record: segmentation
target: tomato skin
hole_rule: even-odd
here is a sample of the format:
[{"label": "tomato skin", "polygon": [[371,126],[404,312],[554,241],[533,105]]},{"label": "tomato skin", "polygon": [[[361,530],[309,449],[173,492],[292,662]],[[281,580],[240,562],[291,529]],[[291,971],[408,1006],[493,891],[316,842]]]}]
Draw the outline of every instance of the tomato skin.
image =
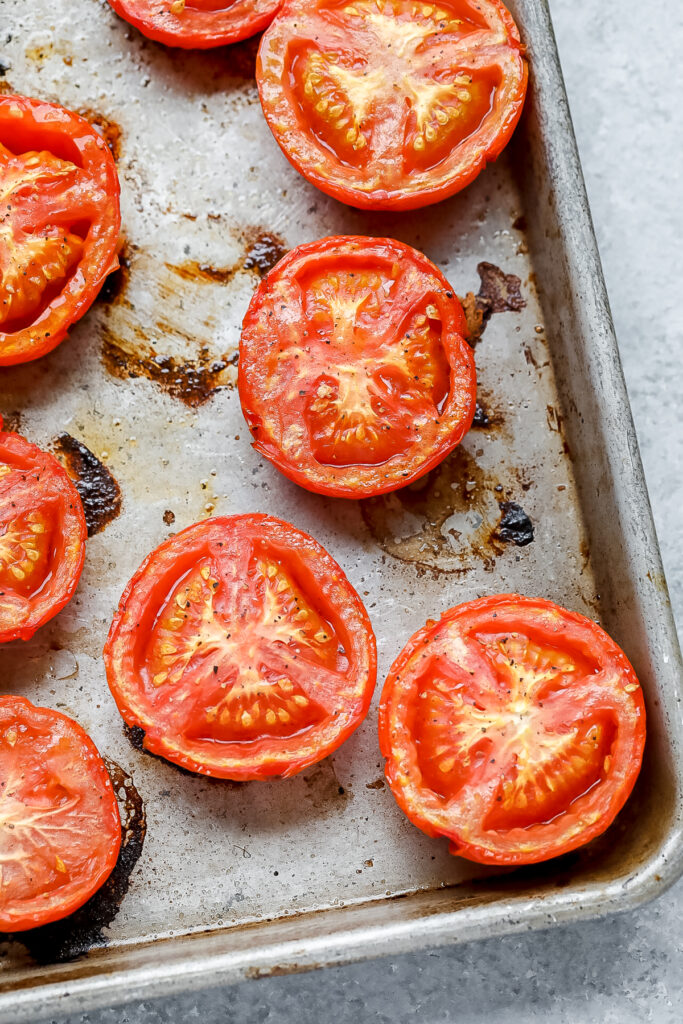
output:
[{"label": "tomato skin", "polygon": [[[331,753],[355,730],[368,712],[376,678],[376,643],[370,622],[362,602],[337,564],[314,539],[281,520],[261,514],[214,518],[196,523],[161,544],[144,561],[125,589],[105,643],[104,656],[108,683],[121,715],[129,726],[143,728],[145,749],[195,773],[241,781],[292,776]],[[294,604],[305,611],[304,621],[320,613],[343,647],[347,669],[331,674],[340,683],[339,706],[288,734],[277,735],[264,730],[248,733],[247,738],[221,735],[215,727],[215,704],[245,686],[240,680],[247,661],[259,656],[249,651],[254,623],[272,625],[261,612],[272,600],[274,592],[259,605],[249,582],[254,576],[254,550],[292,574],[302,586]],[[182,599],[177,612],[178,587],[201,566],[213,609],[214,601],[220,612],[196,623],[220,635],[213,648],[200,645],[198,629],[190,625],[186,634],[176,628],[171,645],[181,658],[186,650],[209,667],[204,678],[188,659],[170,694],[156,674],[164,658],[152,666],[154,649],[169,650],[168,631],[157,644],[157,635],[169,615],[184,616]],[[330,674],[319,662],[306,659],[299,650],[303,675]],[[267,684],[260,681],[257,697],[261,716],[268,706]],[[236,669],[227,692],[221,678],[230,678],[223,668]],[[277,650],[287,652],[280,629]],[[282,612],[287,631],[298,632]],[[226,655],[227,642],[232,635],[234,652]],[[315,594],[315,607],[307,604],[307,594]],[[291,672],[293,662],[277,672]],[[190,600],[207,610],[197,596]]]},{"label": "tomato skin", "polygon": [[177,12],[173,12],[171,0],[162,5],[154,0],[108,0],[111,7],[123,18],[149,38],[168,46],[189,49],[203,49],[226,45],[243,40],[264,30],[273,19],[283,0],[226,0],[222,7],[213,0],[202,0],[188,4]]},{"label": "tomato skin", "polygon": [[[438,202],[464,189],[505,148],[521,116],[527,88],[528,70],[516,24],[501,0],[482,0],[474,6],[467,0],[448,0],[443,6],[467,23],[469,15],[481,23],[473,34],[473,55],[455,52],[452,60],[477,68],[495,46],[498,54],[490,57],[494,73],[490,80],[493,96],[488,112],[482,95],[482,122],[425,168],[408,144],[410,112],[420,105],[402,83],[412,71],[425,71],[424,96],[428,96],[454,68],[447,56],[437,57],[449,36],[442,24],[434,23],[432,51],[419,55],[428,42],[419,42],[411,59],[397,59],[397,43],[390,41],[402,19],[375,0],[343,9],[328,0],[288,0],[263,37],[257,61],[257,83],[266,120],[287,160],[312,184],[338,201],[362,209],[411,210]],[[329,55],[334,65],[346,70],[341,76],[331,72],[331,110],[348,103],[341,115],[345,133],[353,115],[352,129],[364,132],[363,148],[356,152],[356,142],[346,152],[339,136],[339,152],[330,137],[336,128],[315,124],[326,94],[315,94],[308,105],[302,83],[296,81],[295,63],[310,44],[322,55],[322,63],[314,68],[316,85],[329,67]],[[383,41],[381,28],[374,38],[367,32],[381,5],[390,30]],[[419,17],[412,16],[403,22],[408,34],[408,48]],[[361,77],[379,75],[379,82],[366,91]],[[357,108],[352,93],[359,92],[363,110]],[[377,151],[365,140],[377,134]],[[431,133],[438,134],[438,120],[429,124]],[[404,45],[399,34],[398,50]],[[416,91],[420,93],[418,73]]]},{"label": "tomato skin", "polygon": [[[0,417],[0,531],[0,614],[0,644],[16,639],[27,640],[66,605],[75,592],[84,564],[87,529],[81,498],[66,472],[55,458],[18,434],[3,432]],[[22,594],[10,568],[17,561],[10,561],[3,550],[11,523],[40,516],[43,509],[47,510],[45,522],[34,522],[34,529],[41,526],[54,529],[43,581],[34,593]],[[37,535],[38,541],[45,532],[43,528]]]},{"label": "tomato skin", "polygon": [[[447,610],[438,622],[429,622],[411,638],[390,669],[380,701],[379,736],[386,776],[396,801],[413,824],[430,836],[450,838],[450,853],[484,864],[513,866],[540,862],[581,847],[606,831],[630,795],[640,770],[645,742],[645,707],[638,679],[625,654],[594,621],[544,600],[505,594],[476,600]],[[561,705],[552,704],[558,698],[550,686],[543,691],[543,700],[523,703],[523,714],[537,716],[534,721],[555,726],[554,742],[561,745],[576,720],[586,733],[580,743],[562,749],[547,786],[542,774],[545,768],[532,741],[526,751],[517,744],[513,768],[524,763],[524,754],[536,768],[535,789],[552,807],[547,820],[507,825],[499,818],[487,828],[486,823],[500,813],[494,800],[504,800],[509,778],[503,743],[494,736],[482,757],[475,756],[476,743],[490,742],[481,736],[446,769],[463,773],[457,789],[440,795],[424,780],[428,762],[416,741],[419,697],[424,700],[425,688],[439,678],[451,680],[473,677],[471,695],[474,705],[461,704],[477,722],[484,722],[488,703],[481,651],[470,638],[493,633],[506,642],[521,635],[534,637],[552,653],[555,660],[568,658],[584,665],[570,698]],[[602,748],[597,738],[590,737],[599,762],[594,776],[584,775],[571,799],[559,813],[553,795],[579,762],[592,727],[597,737],[608,719],[613,733]],[[514,672],[527,679],[524,662],[511,660]],[[436,757],[455,753],[458,747],[436,747]],[[447,657],[448,643],[458,645],[458,659]],[[510,711],[519,711],[511,702],[505,710],[508,722],[513,720]],[[480,733],[490,732],[495,712]],[[526,797],[516,812],[524,813],[529,802]],[[487,775],[492,781],[487,790],[484,785]],[[561,672],[561,661],[551,669]]]},{"label": "tomato skin", "polygon": [[[253,447],[295,483],[311,491],[336,497],[355,498],[382,494],[408,485],[437,465],[458,445],[471,425],[476,403],[476,375],[472,350],[464,339],[468,331],[462,307],[445,277],[427,257],[411,247],[393,239],[352,236],[334,236],[299,246],[288,253],[270,272],[257,288],[243,321],[238,369],[238,386],[243,413],[254,438]],[[392,368],[412,333],[386,332],[393,348],[384,355],[372,349],[371,327],[364,327],[365,339],[359,351],[348,355],[345,341],[337,342],[334,331],[341,334],[352,321],[337,318],[330,338],[315,341],[317,328],[305,306],[312,289],[301,284],[308,274],[333,275],[343,271],[357,280],[364,271],[389,277],[395,267],[408,283],[381,310],[403,309],[404,292],[418,311],[427,300],[437,307],[441,330],[437,348],[447,363],[448,398],[430,413],[413,413],[403,399],[398,403],[400,415],[409,422],[411,434],[403,447],[375,463],[332,464],[317,458],[311,431],[304,428],[313,390],[326,368],[333,379],[340,363],[356,360],[358,378],[369,359]],[[290,386],[287,374],[274,386],[274,364],[288,348],[302,347],[308,355],[297,363],[302,376]],[[294,429],[301,435],[295,447],[289,446],[288,437]],[[373,443],[366,438],[363,448],[372,452]],[[301,294],[301,309],[295,306],[295,297]],[[402,379],[412,385],[412,372]],[[432,366],[432,359],[415,379]]]},{"label": "tomato skin", "polygon": [[[65,337],[70,326],[86,312],[96,297],[106,276],[118,267],[117,251],[120,229],[119,184],[115,163],[107,145],[94,128],[82,117],[57,105],[24,96],[0,95],[0,192],[5,179],[25,180],[19,200],[13,202],[11,211],[0,220],[0,271],[12,266],[11,246],[3,241],[2,233],[8,224],[10,233],[17,227],[12,243],[25,238],[24,227],[31,237],[32,221],[51,223],[44,207],[53,202],[58,229],[67,231],[70,210],[76,225],[85,219],[89,222],[87,234],[81,241],[82,251],[64,286],[32,320],[4,331],[0,320],[0,367],[34,360],[53,350]],[[60,170],[67,182],[64,188],[66,208],[60,207],[55,195],[26,177],[17,158],[23,152],[57,154],[67,165]],[[8,298],[0,284],[0,298],[6,303]],[[33,273],[33,266],[21,274]]]},{"label": "tomato skin", "polygon": [[[31,891],[20,895],[6,867],[0,892],[0,931],[13,932],[34,928],[66,917],[84,904],[105,882],[116,863],[121,845],[121,827],[117,802],[106,767],[93,742],[77,723],[59,712],[34,706],[26,699],[16,696],[1,696],[0,701],[0,821],[3,825],[13,819],[10,833],[0,828],[0,864],[11,864],[25,831],[30,833],[31,821],[39,807],[44,825],[38,834],[40,841],[40,861],[31,863],[29,858],[36,847],[28,836],[27,840]],[[41,875],[42,888],[32,884],[37,873]],[[29,821],[22,818],[22,806],[30,812]],[[52,813],[61,823],[50,827]],[[68,807],[74,800],[78,805],[75,814]],[[28,787],[25,801],[22,787]]]}]

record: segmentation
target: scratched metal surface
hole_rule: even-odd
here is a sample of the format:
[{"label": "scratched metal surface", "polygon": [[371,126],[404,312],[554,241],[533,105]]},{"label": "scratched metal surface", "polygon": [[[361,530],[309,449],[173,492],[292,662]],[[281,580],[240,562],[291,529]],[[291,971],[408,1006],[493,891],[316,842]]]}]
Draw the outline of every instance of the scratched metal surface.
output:
[{"label": "scratched metal surface", "polygon": [[[29,642],[0,650],[1,687],[70,714],[86,728],[101,750],[132,776],[147,813],[147,836],[120,907],[105,931],[108,947],[80,961],[80,968],[35,966],[19,942],[3,947],[0,970],[0,1020],[46,1009],[33,994],[43,984],[68,1007],[124,998],[123,973],[144,964],[149,973],[126,986],[129,995],[174,984],[172,963],[194,964],[191,983],[246,974],[277,930],[277,923],[240,933],[247,960],[228,962],[234,926],[374,903],[379,923],[388,897],[422,892],[449,920],[432,940],[460,937],[449,917],[474,898],[487,906],[487,930],[527,926],[517,915],[500,879],[447,854],[446,843],[429,840],[407,822],[384,786],[376,735],[376,705],[357,733],[328,760],[295,779],[239,786],[189,776],[136,750],[125,734],[104,677],[101,649],[122,588],[145,555],[170,533],[210,514],[270,511],[314,535],[337,558],[366,602],[379,642],[379,684],[404,642],[431,615],[487,592],[512,590],[545,596],[596,618],[603,614],[585,523],[593,516],[588,478],[579,492],[570,455],[585,478],[584,449],[566,445],[562,419],[568,401],[557,373],[570,373],[559,339],[566,329],[560,314],[546,322],[538,299],[529,204],[517,188],[518,170],[537,128],[523,122],[515,149],[455,199],[413,214],[377,215],[348,210],[310,187],[281,157],[262,116],[252,75],[253,47],[197,54],[167,51],[130,30],[101,0],[72,0],[67,4],[5,0],[1,7],[5,90],[34,95],[86,112],[105,126],[117,152],[128,270],[48,358],[1,372],[0,407],[29,439],[47,447],[66,431],[104,462],[121,489],[122,511],[88,541],[85,571],[73,602]],[[520,279],[524,308],[493,314],[475,350],[481,400],[491,422],[470,432],[456,456],[412,493],[360,503],[332,501],[298,490],[251,450],[234,385],[240,322],[262,268],[278,250],[331,233],[387,234],[418,246],[441,267],[460,296],[479,290],[478,263],[485,261]],[[325,939],[335,928],[333,916],[317,916],[316,957],[329,961],[412,944],[386,921],[385,938],[358,940],[353,950]],[[525,548],[502,542],[494,535],[504,500],[519,502],[534,523],[535,539]],[[520,1],[513,9],[540,38],[544,6]],[[159,959],[149,952],[148,942],[195,934],[197,943],[165,943]],[[631,421],[618,386],[611,397],[623,424]],[[620,611],[608,594],[608,624],[619,634]],[[417,908],[413,946],[430,939]],[[293,959],[273,952],[264,958],[264,971]],[[527,878],[526,897],[547,897]],[[437,903],[440,890],[453,894],[447,906]],[[314,962],[302,946],[296,964]],[[656,569],[658,554],[650,535],[651,563]],[[649,515],[641,480],[638,500]],[[591,545],[598,562],[607,553]]]}]

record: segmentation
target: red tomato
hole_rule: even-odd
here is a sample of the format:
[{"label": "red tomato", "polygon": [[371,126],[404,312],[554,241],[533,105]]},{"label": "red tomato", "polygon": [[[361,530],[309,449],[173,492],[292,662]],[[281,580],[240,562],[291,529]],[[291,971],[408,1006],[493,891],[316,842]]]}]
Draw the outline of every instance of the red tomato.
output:
[{"label": "red tomato", "polygon": [[124,591],[105,646],[105,660],[109,685],[125,722],[145,730],[144,747],[187,769],[211,776],[241,780],[293,775],[336,749],[354,731],[367,713],[377,673],[374,633],[362,603],[337,564],[315,540],[279,519],[256,514],[212,519],[195,524],[163,543],[145,560]]},{"label": "red tomato", "polygon": [[527,83],[527,69],[517,28],[501,0],[446,0],[434,4],[397,0],[289,0],[262,39],[257,64],[257,80],[264,113],[278,144],[295,168],[322,191],[352,206],[374,209],[412,209],[444,199],[467,186],[505,147],[521,114]]},{"label": "red tomato", "polygon": [[423,254],[395,240],[358,237],[332,237],[293,249],[270,273],[255,293],[244,320],[239,359],[239,393],[245,417],[255,439],[254,447],[296,483],[319,493],[348,497],[380,494],[406,485],[439,463],[460,441],[469,427],[475,410],[476,379],[472,351],[462,338],[467,331],[463,310],[444,276]]},{"label": "red tomato", "polygon": [[189,49],[202,49],[225,45],[242,40],[260,32],[270,24],[283,0],[107,0],[114,10],[148,37],[166,45]]},{"label": "red tomato", "polygon": [[81,499],[67,474],[54,457],[16,434],[2,432],[0,428],[0,643],[20,638],[26,641],[41,626],[60,611],[73,595],[83,568],[87,530]]},{"label": "red tomato", "polygon": [[0,366],[31,361],[52,350],[63,340],[70,326],[89,309],[107,275],[118,267],[117,250],[120,229],[119,186],[115,163],[105,142],[85,119],[61,107],[21,96],[0,95],[0,195],[2,199],[0,219]]},{"label": "red tomato", "polygon": [[12,932],[33,928],[65,917],[83,905],[108,878],[117,860],[121,843],[121,828],[117,802],[107,770],[93,742],[76,722],[54,710],[36,707],[22,697],[3,695],[0,699],[0,931]]},{"label": "red tomato", "polygon": [[541,599],[529,599],[512,594],[486,598],[457,606],[415,634],[392,666],[382,694],[379,731],[388,780],[397,802],[412,822],[429,835],[449,837],[452,853],[485,864],[516,865],[539,862],[572,850],[603,833],[629,797],[640,768],[645,740],[645,708],[638,680],[624,653],[595,622]]}]

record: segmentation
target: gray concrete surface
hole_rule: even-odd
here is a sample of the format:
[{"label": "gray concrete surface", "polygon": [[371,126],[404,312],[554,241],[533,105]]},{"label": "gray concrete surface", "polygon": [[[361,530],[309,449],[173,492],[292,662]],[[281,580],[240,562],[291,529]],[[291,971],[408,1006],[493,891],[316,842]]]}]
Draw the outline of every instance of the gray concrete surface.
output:
[{"label": "gray concrete surface", "polygon": [[[681,239],[683,235],[683,61],[683,8],[670,0],[550,0],[654,511],[678,623],[683,624],[683,435],[680,392],[683,381],[683,308],[680,303]],[[54,1024],[153,1024],[200,1021],[209,1024],[407,1024],[416,1020],[428,1024],[510,1024],[546,1020],[556,1024],[679,1023],[683,1018],[683,881],[655,904],[641,911],[587,924],[292,977],[266,980],[195,994],[173,1001],[157,1001],[54,1020]]]}]

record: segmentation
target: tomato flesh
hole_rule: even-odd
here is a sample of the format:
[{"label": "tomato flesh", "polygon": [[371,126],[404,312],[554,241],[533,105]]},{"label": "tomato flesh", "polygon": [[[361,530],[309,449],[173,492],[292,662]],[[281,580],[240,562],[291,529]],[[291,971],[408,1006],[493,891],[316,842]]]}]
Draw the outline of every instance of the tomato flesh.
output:
[{"label": "tomato flesh", "polygon": [[0,643],[18,638],[29,639],[39,627],[56,614],[70,599],[77,585],[83,567],[87,529],[81,499],[66,473],[55,458],[18,435],[0,430]]},{"label": "tomato flesh", "polygon": [[105,766],[92,741],[74,721],[53,710],[37,708],[21,697],[5,696],[0,697],[0,930],[12,932],[36,927],[65,917],[83,904],[105,882],[116,862],[122,841],[117,801]]},{"label": "tomato flesh", "polygon": [[297,483],[320,493],[354,497],[381,493],[403,486],[428,471],[458,444],[471,422],[475,406],[476,379],[471,351],[462,336],[467,330],[462,308],[445,278],[420,252],[394,240],[336,236],[296,248],[274,268],[256,292],[245,318],[240,346],[239,389],[243,411],[255,439],[254,447]]},{"label": "tomato flesh", "polygon": [[0,95],[0,366],[20,363],[43,356],[63,340],[69,327],[89,308],[107,274],[118,267],[116,252],[120,227],[119,186],[114,162],[106,144],[86,120],[60,107],[24,97]]},{"label": "tomato flesh", "polygon": [[263,110],[278,143],[294,166],[319,188],[338,199],[358,207],[408,209],[432,203],[462,189],[504,148],[521,113],[528,75],[516,26],[500,0],[449,0],[431,5],[408,0],[359,0],[350,4],[339,0],[290,0],[263,37],[256,70]]},{"label": "tomato flesh", "polygon": [[274,774],[291,775],[335,749],[364,718],[372,693],[376,673],[374,636],[362,604],[336,563],[314,540],[287,524],[267,516],[254,515],[210,520],[193,526],[161,545],[143,564],[125,591],[105,648],[108,681],[124,719],[145,730],[145,747],[177,763],[204,774],[237,779],[262,778]]},{"label": "tomato flesh", "polygon": [[629,795],[640,768],[645,736],[645,712],[640,686],[624,654],[594,622],[544,601],[504,595],[458,606],[416,634],[394,664],[384,688],[380,716],[380,744],[387,759],[387,777],[398,801],[411,820],[429,834],[450,837],[453,852],[481,863],[518,864],[537,862],[578,847],[606,829]]},{"label": "tomato flesh", "polygon": [[148,37],[169,46],[184,48],[210,48],[234,43],[247,38],[263,30],[269,25],[281,5],[282,0],[107,0],[118,14]]}]

